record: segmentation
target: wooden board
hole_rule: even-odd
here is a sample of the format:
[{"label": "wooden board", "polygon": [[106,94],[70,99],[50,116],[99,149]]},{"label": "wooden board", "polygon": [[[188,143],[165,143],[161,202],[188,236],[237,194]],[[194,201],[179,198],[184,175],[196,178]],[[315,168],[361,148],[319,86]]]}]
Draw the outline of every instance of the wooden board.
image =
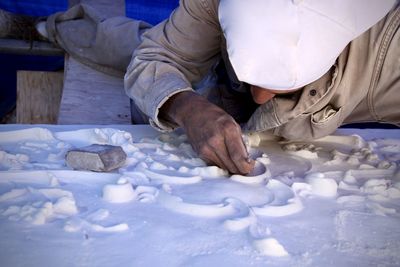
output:
[{"label": "wooden board", "polygon": [[17,74],[17,114],[16,123],[33,124],[53,124],[57,123],[58,114],[62,91],[63,83],[63,72],[51,72],[29,71],[18,71]]},{"label": "wooden board", "polygon": [[65,77],[64,88],[58,124],[130,124],[130,107],[129,100],[123,88],[123,80],[94,70],[78,62],[74,58],[69,58],[65,66]]},{"label": "wooden board", "polygon": [[[58,124],[97,124],[101,125],[108,124],[131,124],[129,97],[125,93],[123,85],[123,80],[94,70],[80,63],[74,59],[66,56],[65,65],[65,80],[58,121]],[[108,17],[125,15],[125,0],[70,0],[70,6],[79,3],[85,3],[99,10]]]}]

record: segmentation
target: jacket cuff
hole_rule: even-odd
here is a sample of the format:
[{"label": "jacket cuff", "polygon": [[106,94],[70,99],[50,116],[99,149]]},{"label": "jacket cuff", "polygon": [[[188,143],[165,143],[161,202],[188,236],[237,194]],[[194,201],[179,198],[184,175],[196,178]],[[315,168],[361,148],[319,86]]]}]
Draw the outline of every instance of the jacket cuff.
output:
[{"label": "jacket cuff", "polygon": [[185,87],[187,88],[178,89],[166,90],[162,92],[161,93],[156,99],[155,103],[156,103],[153,107],[151,111],[151,115],[149,121],[150,125],[156,129],[157,130],[164,132],[169,132],[174,130],[179,127],[177,124],[166,121],[159,118],[159,111],[163,104],[167,102],[169,99],[171,97],[178,93],[185,91],[195,91],[190,87]]}]

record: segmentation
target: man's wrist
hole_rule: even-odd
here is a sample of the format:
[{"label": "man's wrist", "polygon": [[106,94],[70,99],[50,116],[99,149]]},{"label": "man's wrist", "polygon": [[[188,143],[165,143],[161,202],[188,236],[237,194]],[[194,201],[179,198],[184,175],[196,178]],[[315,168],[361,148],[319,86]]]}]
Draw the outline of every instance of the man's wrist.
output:
[{"label": "man's wrist", "polygon": [[200,96],[192,91],[184,91],[176,94],[172,96],[164,103],[160,109],[159,115],[161,119],[168,121],[168,122],[176,124],[182,127],[184,123],[184,118],[185,114],[188,114],[191,105],[193,108],[193,100],[202,96]]}]

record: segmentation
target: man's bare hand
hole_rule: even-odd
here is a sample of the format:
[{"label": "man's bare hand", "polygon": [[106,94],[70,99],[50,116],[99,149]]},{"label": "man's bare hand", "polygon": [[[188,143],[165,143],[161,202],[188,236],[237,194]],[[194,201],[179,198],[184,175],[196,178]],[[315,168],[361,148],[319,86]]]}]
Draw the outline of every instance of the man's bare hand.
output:
[{"label": "man's bare hand", "polygon": [[242,139],[240,126],[235,122],[233,118],[222,109],[206,100],[205,98],[193,92],[181,92],[170,98],[163,106],[159,115],[163,118],[176,123],[184,129],[192,146],[202,159],[210,164],[214,164],[233,173],[248,174],[254,167],[254,161],[248,158],[248,154]]}]

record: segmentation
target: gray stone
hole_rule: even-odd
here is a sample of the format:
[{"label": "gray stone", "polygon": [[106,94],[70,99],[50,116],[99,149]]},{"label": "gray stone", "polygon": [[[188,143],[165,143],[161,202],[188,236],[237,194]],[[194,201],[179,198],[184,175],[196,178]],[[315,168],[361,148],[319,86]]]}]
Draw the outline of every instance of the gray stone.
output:
[{"label": "gray stone", "polygon": [[87,170],[99,172],[107,172],[113,170],[122,166],[125,162],[127,155],[120,146],[104,145],[94,144],[89,146],[77,149],[73,149],[66,153],[66,162],[68,166],[74,169],[81,170]]}]

